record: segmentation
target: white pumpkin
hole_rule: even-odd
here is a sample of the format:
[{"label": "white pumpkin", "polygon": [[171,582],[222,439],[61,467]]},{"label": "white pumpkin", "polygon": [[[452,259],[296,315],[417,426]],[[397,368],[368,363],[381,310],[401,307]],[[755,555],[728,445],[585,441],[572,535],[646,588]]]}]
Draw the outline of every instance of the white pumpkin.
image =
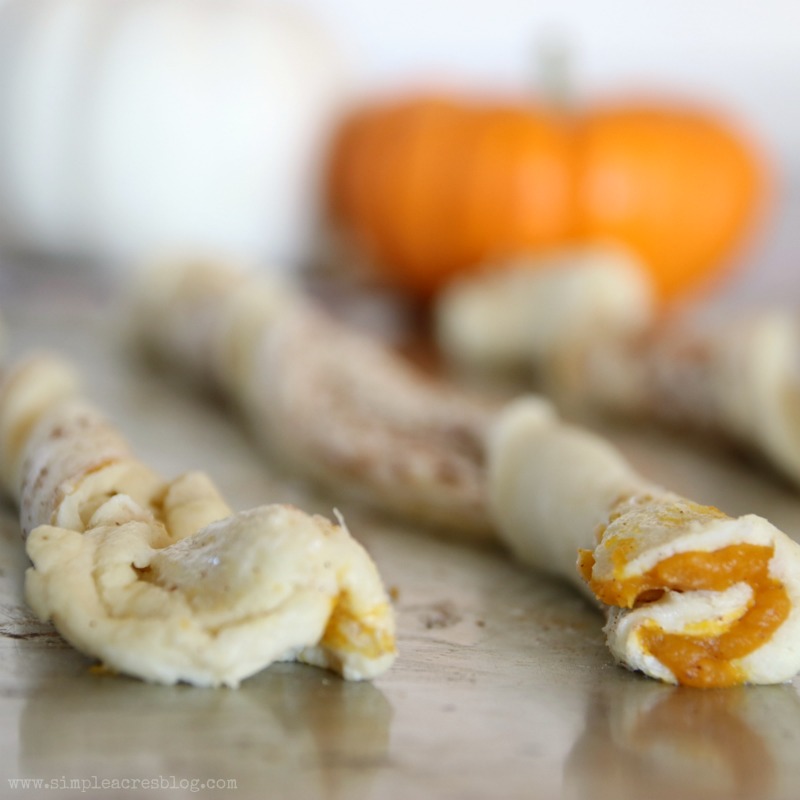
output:
[{"label": "white pumpkin", "polygon": [[345,73],[340,57],[326,37],[292,9],[257,0],[7,0],[0,8],[0,241],[42,253],[128,261],[172,249],[208,250],[251,260],[296,264],[308,256],[313,241],[322,150],[344,95]]}]

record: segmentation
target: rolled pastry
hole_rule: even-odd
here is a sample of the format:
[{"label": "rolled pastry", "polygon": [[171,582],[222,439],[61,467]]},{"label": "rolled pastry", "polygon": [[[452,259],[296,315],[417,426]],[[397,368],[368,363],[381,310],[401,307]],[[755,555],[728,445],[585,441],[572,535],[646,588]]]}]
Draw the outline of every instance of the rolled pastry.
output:
[{"label": "rolled pastry", "polygon": [[609,443],[584,430],[553,421],[539,404],[520,400],[508,407],[498,418],[490,438],[488,459],[491,506],[499,535],[522,562],[559,574],[598,600],[607,613],[606,636],[611,653],[620,664],[666,682],[701,687],[723,687],[746,683],[778,683],[790,680],[800,669],[800,546],[761,517],[752,514],[733,519],[714,507],[703,506],[660,488],[641,478]]},{"label": "rolled pastry", "polygon": [[780,312],[763,313],[717,327],[677,320],[666,326],[657,320],[652,292],[643,270],[624,254],[593,251],[564,255],[558,260],[495,272],[460,282],[442,296],[436,310],[438,342],[452,361],[474,367],[528,365],[535,367],[546,391],[565,407],[646,418],[722,436],[765,459],[796,484],[800,486],[800,381],[797,374],[799,332],[795,320]]},{"label": "rolled pastry", "polygon": [[726,325],[706,327],[675,324],[654,329],[650,334],[627,342],[595,343],[579,356],[580,367],[573,366],[562,390],[580,402],[620,415],[636,416],[723,436],[764,459],[796,485],[800,485],[800,378],[797,374],[800,336],[795,319],[778,311],[755,314]]},{"label": "rolled pastry", "polygon": [[[292,294],[278,302],[276,289],[265,290],[261,281],[218,268],[186,265],[175,272],[164,272],[142,297],[137,318],[138,333],[154,350],[210,379],[247,412],[251,426],[293,453],[312,477],[324,476],[332,486],[361,480],[361,495],[406,514],[407,519],[433,519],[450,512],[453,529],[474,537],[476,521],[488,526],[521,561],[571,581],[607,609],[607,642],[615,658],[626,666],[667,682],[704,686],[780,682],[790,679],[800,668],[800,547],[758,516],[733,519],[664,490],[641,478],[607,441],[560,422],[548,401],[531,397],[489,412],[454,390],[427,386],[390,352],[322,316]],[[339,477],[333,469],[336,442],[359,453],[362,432],[374,442],[362,467]],[[415,471],[400,474],[395,467],[405,463],[420,465]],[[310,386],[322,397],[307,397]],[[447,464],[452,473],[432,468]]]},{"label": "rolled pastry", "polygon": [[438,298],[435,308],[435,333],[438,345],[452,362],[475,368],[513,368],[518,366],[547,364],[554,358],[597,338],[604,340],[626,340],[641,333],[649,327],[655,314],[655,301],[652,287],[639,263],[624,250],[589,248],[532,259],[521,258],[452,283]]},{"label": "rolled pastry", "polygon": [[490,406],[418,373],[379,343],[342,325],[295,291],[218,264],[188,263],[161,265],[142,276],[135,312],[135,333],[148,349],[174,368],[212,383],[241,413],[260,442],[304,475],[311,477],[337,493],[346,493],[403,517],[482,538],[491,537],[486,501],[482,442],[491,417]]},{"label": "rolled pastry", "polygon": [[40,355],[22,363],[6,375],[0,388],[0,469],[6,490],[18,501],[27,550],[33,565],[26,575],[26,599],[41,620],[50,620],[70,644],[115,670],[155,682],[170,684],[181,681],[203,686],[234,685],[275,661],[295,660],[332,669],[349,679],[367,679],[381,674],[395,659],[394,625],[392,609],[373,562],[344,526],[286,505],[268,505],[234,514],[205,475],[194,471],[168,482],[135,458],[121,435],[81,398],[73,371],[58,359]]}]

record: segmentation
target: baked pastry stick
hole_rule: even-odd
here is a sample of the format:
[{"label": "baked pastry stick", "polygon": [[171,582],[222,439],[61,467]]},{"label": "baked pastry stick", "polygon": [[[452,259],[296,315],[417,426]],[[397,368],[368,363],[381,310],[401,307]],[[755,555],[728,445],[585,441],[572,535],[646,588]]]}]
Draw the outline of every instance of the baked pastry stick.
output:
[{"label": "baked pastry stick", "polygon": [[587,252],[555,259],[552,264],[491,273],[456,285],[442,297],[437,309],[437,338],[452,361],[474,367],[529,365],[537,368],[545,389],[560,405],[582,413],[588,411],[648,419],[720,436],[761,457],[794,483],[800,486],[800,383],[797,372],[799,338],[796,322],[788,314],[763,312],[722,326],[657,322],[651,291],[643,272],[626,256],[610,252]]},{"label": "baked pastry stick", "polygon": [[588,248],[578,251],[564,251],[546,257],[520,258],[493,269],[455,281],[438,296],[434,310],[435,333],[438,345],[453,363],[469,368],[490,369],[540,368],[544,370],[543,379],[551,378],[550,371],[594,341],[614,343],[634,339],[649,329],[656,315],[653,289],[639,263],[626,252],[608,248]]},{"label": "baked pastry stick", "polygon": [[492,416],[490,406],[423,375],[378,343],[340,323],[298,293],[243,272],[210,263],[160,264],[141,279],[134,313],[135,335],[156,358],[217,388],[239,410],[257,439],[294,468],[339,494],[349,494],[383,510],[478,539],[492,538],[485,493],[482,441]]},{"label": "baked pastry stick", "polygon": [[593,596],[607,612],[606,642],[618,663],[668,682],[705,688],[789,681],[800,669],[800,546],[764,519],[752,514],[733,519],[715,507],[703,506],[658,487],[639,476],[611,444],[591,433],[553,420],[538,403],[521,400],[504,409],[493,428],[488,448],[491,507],[498,533],[521,561],[560,575]]},{"label": "baked pastry stick", "polygon": [[[246,412],[251,426],[288,449],[299,436],[299,463],[311,466],[306,454],[318,452],[320,462],[336,463],[323,449],[308,450],[308,440],[331,448],[337,434],[356,438],[362,429],[387,449],[374,448],[360,471],[347,475],[347,481],[364,480],[360,491],[400,510],[406,502],[409,520],[450,507],[457,513],[460,493],[435,470],[413,472],[407,484],[396,483],[397,499],[392,504],[392,484],[382,479],[393,465],[416,457],[415,439],[395,435],[419,424],[427,437],[426,465],[464,458],[452,433],[455,420],[476,419],[470,428],[470,483],[474,496],[486,498],[486,520],[521,561],[569,580],[606,608],[608,645],[619,663],[667,682],[709,686],[788,681],[800,668],[800,547],[759,516],[732,519],[716,509],[700,506],[647,482],[604,440],[560,422],[548,402],[531,397],[474,417],[457,418],[448,408],[472,409],[472,401],[449,390],[420,389],[417,378],[386,350],[327,320],[316,329],[311,306],[295,297],[284,298],[266,279],[236,274],[222,267],[184,265],[173,272],[163,268],[143,291],[136,316],[137,334],[165,358],[210,378]],[[308,404],[292,383],[335,394],[337,402]],[[400,406],[397,398],[418,397],[419,405]],[[339,361],[350,384],[327,365]],[[365,382],[370,386],[369,405],[358,395]],[[368,381],[391,374],[385,385]],[[459,521],[475,506],[468,506],[455,516]],[[359,361],[362,352],[370,351],[372,360]],[[359,441],[342,443],[359,451]],[[417,503],[407,502],[416,491]]]},{"label": "baked pastry stick", "polygon": [[[563,392],[585,406],[590,404],[609,413],[649,419],[722,437],[766,462],[795,485],[800,487],[800,377],[797,372],[799,332],[795,319],[785,313],[776,311],[754,314],[723,325],[708,327],[673,324],[654,328],[649,334],[627,342],[587,347],[562,380]],[[611,385],[610,375],[623,376],[616,388]]]},{"label": "baked pastry stick", "polygon": [[388,668],[395,656],[393,612],[373,562],[345,528],[287,505],[268,505],[234,514],[205,475],[194,471],[168,482],[135,458],[120,434],[80,397],[74,372],[57,358],[41,355],[21,363],[4,377],[0,391],[0,467],[5,488],[18,501],[27,550],[33,564],[26,575],[26,600],[42,620],[51,620],[67,642],[111,668],[149,681],[170,684],[181,681],[203,686],[234,685],[275,661],[295,660],[332,669],[349,679],[373,678]]}]

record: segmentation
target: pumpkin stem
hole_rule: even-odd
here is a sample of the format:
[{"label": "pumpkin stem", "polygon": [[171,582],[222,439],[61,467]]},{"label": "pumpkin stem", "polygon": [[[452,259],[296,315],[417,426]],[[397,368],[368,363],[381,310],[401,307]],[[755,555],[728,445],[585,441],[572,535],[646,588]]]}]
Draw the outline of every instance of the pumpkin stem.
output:
[{"label": "pumpkin stem", "polygon": [[573,50],[564,34],[555,30],[550,30],[539,36],[534,48],[534,72],[536,96],[547,106],[557,112],[569,111],[573,106],[575,92],[574,73],[574,59]]}]

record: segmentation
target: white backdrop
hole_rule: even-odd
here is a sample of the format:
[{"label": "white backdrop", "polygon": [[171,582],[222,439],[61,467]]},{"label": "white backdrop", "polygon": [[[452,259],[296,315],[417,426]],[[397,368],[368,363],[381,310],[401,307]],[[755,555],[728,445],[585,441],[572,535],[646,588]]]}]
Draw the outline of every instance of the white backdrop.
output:
[{"label": "white backdrop", "polygon": [[534,88],[537,52],[547,42],[563,43],[569,53],[574,81],[580,96],[638,88],[676,93],[716,104],[742,119],[771,150],[785,172],[800,174],[800,2],[796,0],[283,0],[321,20],[348,55],[357,78],[367,88],[423,83],[432,79],[520,91]]}]

